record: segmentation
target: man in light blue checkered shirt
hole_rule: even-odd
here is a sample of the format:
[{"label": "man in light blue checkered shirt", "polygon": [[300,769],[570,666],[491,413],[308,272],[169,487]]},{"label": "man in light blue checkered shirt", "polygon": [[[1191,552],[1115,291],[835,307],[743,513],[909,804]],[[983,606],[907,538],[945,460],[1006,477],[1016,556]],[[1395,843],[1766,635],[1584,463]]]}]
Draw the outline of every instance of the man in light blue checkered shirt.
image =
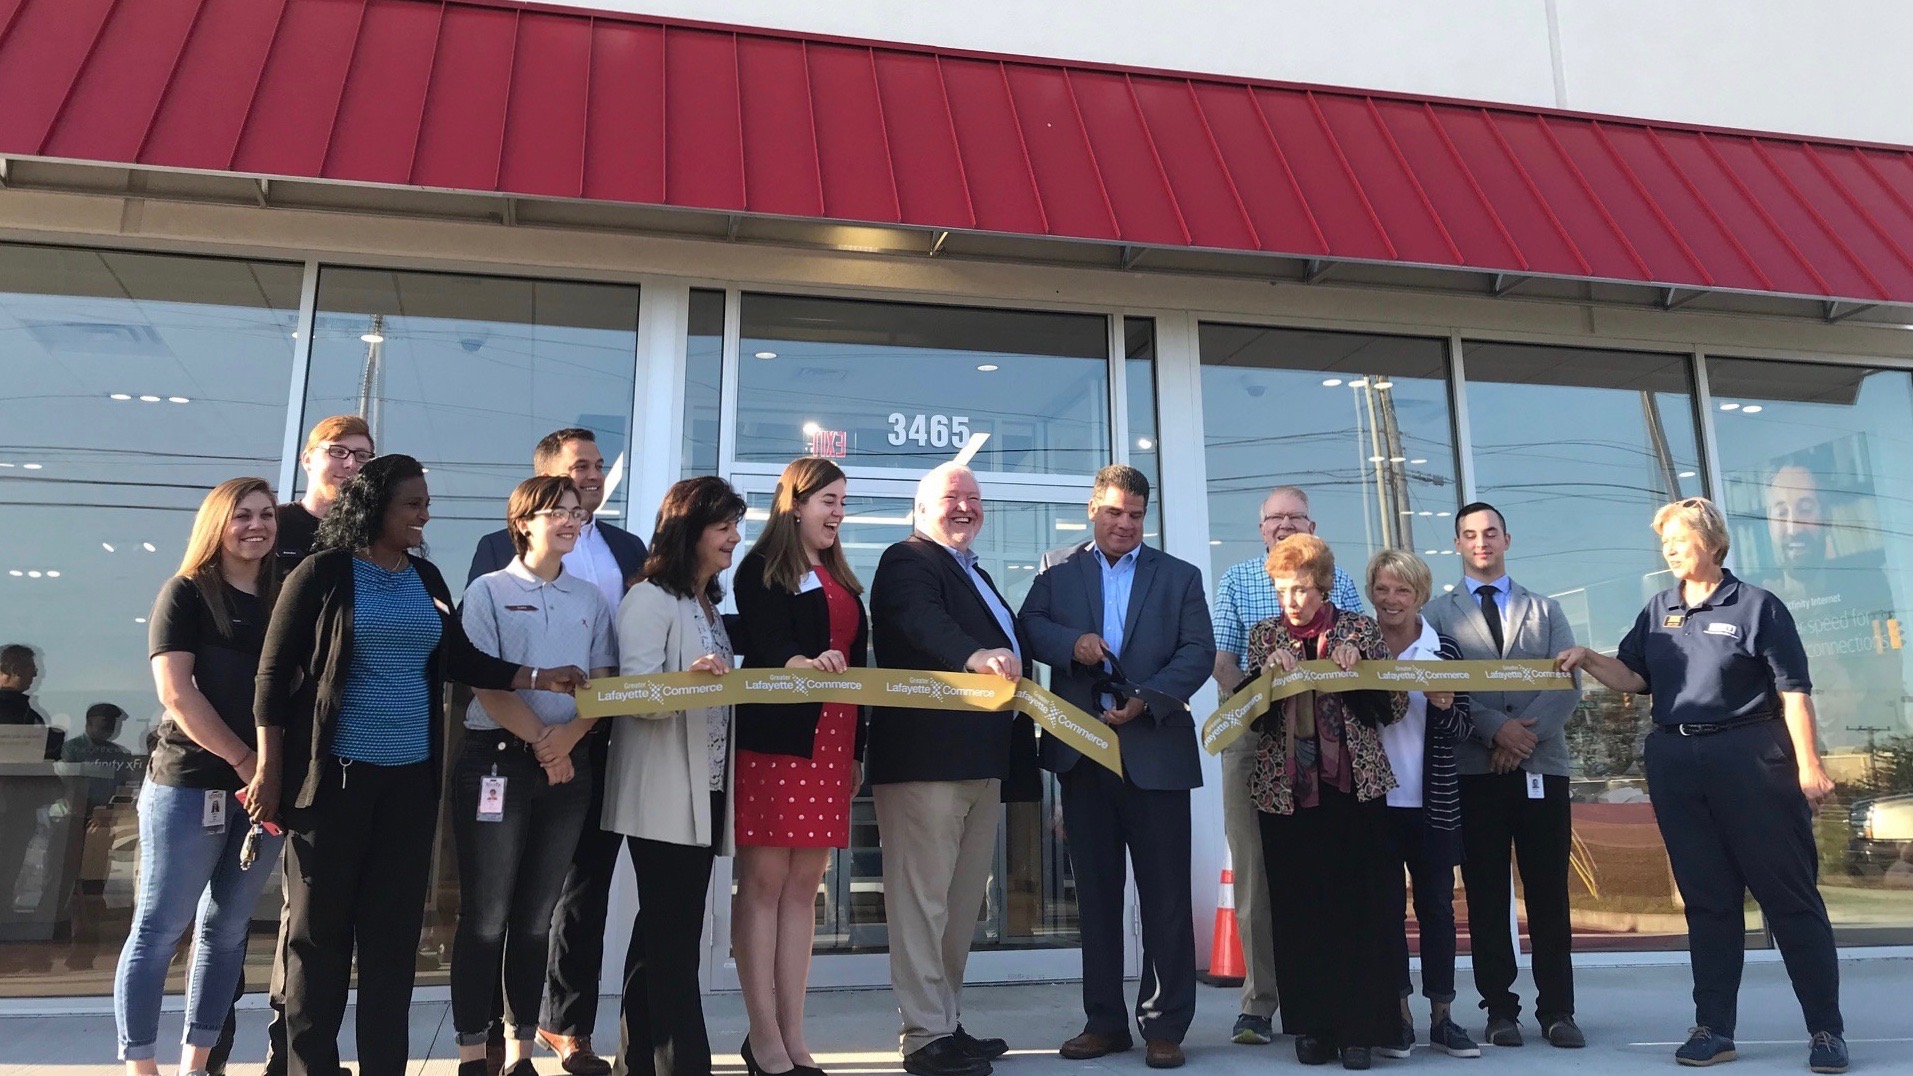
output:
[{"label": "man in light blue checkered shirt", "polygon": [[[1263,1046],[1273,1040],[1272,1017],[1278,1005],[1272,942],[1267,924],[1269,897],[1255,807],[1248,794],[1248,773],[1254,757],[1254,737],[1244,735],[1222,752],[1222,769],[1225,834],[1232,858],[1235,915],[1246,960],[1240,1012],[1232,1033],[1234,1043]],[[1261,557],[1234,565],[1222,575],[1211,617],[1217,650],[1214,676],[1225,699],[1246,676],[1242,663],[1250,628],[1259,621],[1280,615],[1281,608]],[[1266,548],[1296,533],[1315,533],[1305,490],[1286,485],[1273,490],[1260,507],[1260,532]],[[1337,609],[1362,612],[1361,594],[1351,576],[1337,565],[1329,599]]]}]

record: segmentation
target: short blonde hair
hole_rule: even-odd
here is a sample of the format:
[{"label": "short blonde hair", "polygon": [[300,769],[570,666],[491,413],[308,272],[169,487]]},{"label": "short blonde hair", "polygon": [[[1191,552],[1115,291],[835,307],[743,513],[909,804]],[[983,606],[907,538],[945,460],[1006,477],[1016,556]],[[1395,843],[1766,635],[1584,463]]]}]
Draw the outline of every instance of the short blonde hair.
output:
[{"label": "short blonde hair", "polygon": [[1430,598],[1432,590],[1432,572],[1428,565],[1419,557],[1405,550],[1392,548],[1386,548],[1377,552],[1368,563],[1366,573],[1366,589],[1372,601],[1378,573],[1383,570],[1391,571],[1396,577],[1409,586],[1416,596],[1417,605],[1425,605]]},{"label": "short blonde hair", "polygon": [[1310,534],[1298,533],[1282,539],[1271,550],[1265,562],[1265,571],[1272,580],[1280,578],[1306,578],[1316,586],[1326,598],[1334,588],[1334,557],[1326,542]]},{"label": "short blonde hair", "polygon": [[1671,523],[1679,523],[1712,554],[1717,565],[1724,563],[1730,546],[1730,539],[1726,519],[1718,507],[1710,500],[1700,497],[1691,497],[1665,505],[1655,512],[1651,527],[1657,535],[1664,535],[1665,528]]}]

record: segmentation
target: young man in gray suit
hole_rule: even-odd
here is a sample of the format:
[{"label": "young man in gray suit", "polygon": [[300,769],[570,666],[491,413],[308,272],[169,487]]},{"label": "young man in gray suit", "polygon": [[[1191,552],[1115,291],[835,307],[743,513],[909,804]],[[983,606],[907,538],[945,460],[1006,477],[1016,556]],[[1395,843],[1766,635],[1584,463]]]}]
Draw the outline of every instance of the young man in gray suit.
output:
[{"label": "young man in gray suit", "polygon": [[1195,958],[1191,902],[1191,789],[1203,784],[1197,741],[1187,702],[1212,672],[1215,650],[1203,582],[1196,567],[1141,543],[1150,483],[1133,467],[1114,465],[1097,472],[1088,510],[1094,541],[1048,553],[1019,613],[1033,658],[1050,667],[1052,691],[1116,728],[1125,773],[1119,777],[1049,735],[1041,738],[1040,763],[1058,775],[1081,924],[1085,1029],[1062,1045],[1061,1057],[1082,1061],[1132,1048],[1122,984],[1125,847],[1135,874],[1141,914],[1144,965],[1135,1013],[1150,1068],[1175,1068],[1185,1063],[1181,1045],[1195,1011]]},{"label": "young man in gray suit", "polygon": [[[1582,1047],[1586,1040],[1575,1022],[1571,958],[1572,934],[1567,886],[1571,840],[1568,752],[1563,728],[1581,698],[1579,689],[1537,692],[1477,692],[1470,695],[1476,737],[1457,745],[1465,861],[1462,868],[1471,925],[1474,978],[1488,1016],[1486,1039],[1492,1046],[1522,1046],[1513,940],[1505,926],[1511,914],[1511,847],[1521,870],[1536,984],[1535,1015],[1545,1038],[1555,1047]],[[1457,641],[1463,660],[1550,659],[1575,642],[1559,603],[1531,592],[1509,579],[1504,558],[1512,540],[1502,514],[1490,504],[1478,502],[1464,506],[1456,516],[1456,549],[1464,560],[1464,585],[1428,603],[1422,615],[1437,631]]]}]

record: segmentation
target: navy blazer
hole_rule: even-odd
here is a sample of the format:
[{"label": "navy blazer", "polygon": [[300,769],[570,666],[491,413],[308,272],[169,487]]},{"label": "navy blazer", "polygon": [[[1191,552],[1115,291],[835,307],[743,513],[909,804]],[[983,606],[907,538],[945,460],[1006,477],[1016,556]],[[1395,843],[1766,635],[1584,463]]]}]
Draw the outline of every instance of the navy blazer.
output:
[{"label": "navy blazer", "polygon": [[[647,555],[645,544],[632,533],[598,519],[596,525],[615,561],[623,578],[623,589],[628,590],[640,574]],[[475,550],[467,580],[467,586],[479,576],[503,569],[515,558],[516,552],[507,529],[501,529],[482,536]]]},{"label": "navy blazer", "polygon": [[[1119,660],[1130,681],[1187,702],[1212,674],[1216,651],[1203,581],[1197,567],[1156,549],[1142,545],[1136,561]],[[1076,663],[1072,656],[1076,640],[1086,633],[1102,634],[1104,613],[1100,555],[1092,542],[1048,552],[1020,612],[1030,656],[1051,668],[1050,690],[1092,715],[1102,712],[1092,695],[1096,669]],[[1193,715],[1185,708],[1170,714],[1148,713],[1117,728],[1125,774],[1140,789],[1187,790],[1203,783]],[[1081,754],[1047,734],[1040,743],[1041,766],[1061,774],[1076,766]]]}]

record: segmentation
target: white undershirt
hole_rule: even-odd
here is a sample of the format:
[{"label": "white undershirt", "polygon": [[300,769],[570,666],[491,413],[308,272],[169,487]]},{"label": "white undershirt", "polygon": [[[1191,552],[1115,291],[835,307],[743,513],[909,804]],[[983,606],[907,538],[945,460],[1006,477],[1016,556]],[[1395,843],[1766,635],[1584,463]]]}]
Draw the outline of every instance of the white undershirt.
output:
[{"label": "white undershirt", "polygon": [[598,526],[594,520],[583,525],[574,549],[562,557],[562,564],[567,572],[594,585],[605,598],[611,609],[616,610],[620,604],[625,588],[621,571]]},{"label": "white undershirt", "polygon": [[[1423,777],[1426,734],[1426,694],[1419,691],[1409,691],[1407,713],[1402,720],[1383,727],[1379,732],[1398,785],[1386,793],[1386,800],[1389,807],[1418,808],[1423,806]],[[1397,656],[1397,660],[1420,661],[1439,660],[1439,636],[1432,627],[1418,617],[1422,634]]]}]

